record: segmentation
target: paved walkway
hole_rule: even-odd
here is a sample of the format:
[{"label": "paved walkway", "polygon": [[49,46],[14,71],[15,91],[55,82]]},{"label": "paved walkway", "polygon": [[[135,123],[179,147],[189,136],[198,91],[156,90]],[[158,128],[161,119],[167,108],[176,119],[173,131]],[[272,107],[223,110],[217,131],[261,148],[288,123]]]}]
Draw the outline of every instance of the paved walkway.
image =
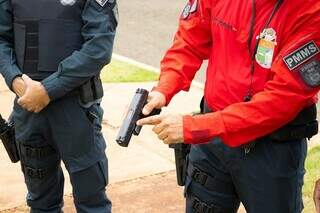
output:
[{"label": "paved walkway", "polygon": [[[105,111],[103,125],[103,132],[108,142],[108,147],[107,152],[110,164],[110,185],[108,189],[108,194],[113,201],[115,213],[142,213],[146,212],[159,213],[174,213],[183,212],[184,204],[182,193],[182,189],[176,185],[173,151],[159,141],[152,132],[150,127],[143,128],[141,135],[133,138],[129,148],[122,148],[116,144],[115,138],[122,120],[121,116],[130,102],[136,89],[139,87],[150,89],[155,83],[130,83],[128,84],[104,84],[105,96],[102,104]],[[0,212],[12,212],[23,213],[28,212],[24,202],[26,191],[22,175],[18,164],[11,164],[6,154],[2,145],[0,147],[0,179]],[[198,104],[202,96],[203,90],[197,87],[192,87],[189,93],[182,93],[175,97],[169,107],[164,110],[164,112],[169,112],[190,113],[198,110]],[[8,117],[11,111],[14,96],[4,85],[0,78],[0,112],[4,117]],[[75,212],[72,206],[71,188],[69,182],[66,180],[65,195],[65,213]],[[319,140],[319,136],[313,138],[311,145],[317,144]]]},{"label": "paved walkway", "polygon": [[[166,212],[170,213],[183,212],[184,204],[182,193],[182,189],[176,185],[173,151],[161,143],[152,132],[150,128],[147,127],[142,130],[141,136],[133,138],[129,148],[122,148],[116,144],[115,139],[117,132],[122,120],[121,116],[127,106],[130,102],[136,89],[140,87],[151,89],[154,83],[137,83],[135,84],[106,84],[104,87],[106,94],[102,104],[105,111],[103,126],[103,132],[108,142],[108,146],[107,153],[109,158],[110,168],[110,186],[108,189],[108,194],[113,201],[114,205],[114,212],[124,213],[149,212]],[[26,191],[19,164],[11,164],[6,154],[2,145],[0,147],[0,171],[6,171],[1,173],[0,178],[0,212],[15,212],[20,213],[28,211],[24,204]],[[192,88],[189,95],[183,93],[173,100],[173,105],[164,111],[179,111],[179,109],[183,109],[182,113],[187,113],[196,110],[202,94],[202,90],[198,88]],[[11,111],[12,106],[11,104],[14,98],[11,92],[7,90],[2,81],[0,81],[0,112],[4,117],[8,117]],[[65,195],[65,213],[75,212],[72,206],[71,189],[69,182],[66,180]]]},{"label": "paved walkway", "polygon": [[[177,31],[179,18],[182,11],[188,1],[184,0],[172,1],[174,0],[149,0],[145,1],[137,0],[118,0],[119,8],[120,20],[115,41],[115,45],[114,52],[118,54],[122,55],[155,67],[159,68],[160,62],[168,48],[172,45],[173,37],[176,31]],[[196,80],[203,83],[205,80],[205,68],[203,67],[196,76]]]}]

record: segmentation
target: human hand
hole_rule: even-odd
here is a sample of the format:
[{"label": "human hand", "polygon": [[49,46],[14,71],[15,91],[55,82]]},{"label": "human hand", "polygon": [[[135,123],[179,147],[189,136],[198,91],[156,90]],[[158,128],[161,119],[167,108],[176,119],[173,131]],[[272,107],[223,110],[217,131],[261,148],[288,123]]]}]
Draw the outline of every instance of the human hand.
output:
[{"label": "human hand", "polygon": [[12,84],[12,88],[15,93],[18,97],[22,97],[24,95],[26,88],[26,86],[24,80],[23,81],[22,77],[17,77],[13,80]]},{"label": "human hand", "polygon": [[40,82],[36,81],[33,80],[26,75],[23,75],[22,78],[26,86],[26,89],[24,95],[18,99],[18,104],[20,105],[27,110],[31,112],[38,113],[50,103],[50,99],[45,88],[44,87]]},{"label": "human hand", "polygon": [[149,115],[153,110],[154,109],[159,109],[165,106],[166,105],[166,101],[165,96],[161,93],[157,91],[153,91],[149,93],[148,99],[147,103],[148,102],[143,109],[142,113],[145,115]]},{"label": "human hand", "polygon": [[183,143],[184,140],[183,135],[183,117],[182,115],[174,114],[169,114],[165,115],[160,115],[152,116],[142,119],[137,122],[137,125],[141,126],[146,125],[152,125],[154,126],[152,130],[157,134],[159,139],[163,141],[166,144],[170,144]]},{"label": "human hand", "polygon": [[316,209],[316,213],[320,213],[320,179],[315,183],[314,194],[313,196]]}]

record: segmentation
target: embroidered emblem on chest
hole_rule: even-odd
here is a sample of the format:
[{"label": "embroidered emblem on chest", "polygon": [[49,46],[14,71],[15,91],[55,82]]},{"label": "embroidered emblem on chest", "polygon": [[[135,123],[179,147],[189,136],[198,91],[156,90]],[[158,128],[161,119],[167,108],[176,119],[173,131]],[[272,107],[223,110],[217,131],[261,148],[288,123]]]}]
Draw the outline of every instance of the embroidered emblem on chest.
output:
[{"label": "embroidered emblem on chest", "polygon": [[255,57],[257,63],[262,67],[268,69],[270,69],[272,65],[274,53],[275,48],[277,44],[276,38],[277,38],[275,29],[269,28],[267,29],[265,29],[258,37],[259,41],[256,54]]}]

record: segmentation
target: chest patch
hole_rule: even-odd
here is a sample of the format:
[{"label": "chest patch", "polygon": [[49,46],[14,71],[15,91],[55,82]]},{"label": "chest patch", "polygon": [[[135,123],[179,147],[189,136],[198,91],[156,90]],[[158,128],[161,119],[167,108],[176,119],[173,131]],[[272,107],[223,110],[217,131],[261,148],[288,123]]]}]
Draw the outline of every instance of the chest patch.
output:
[{"label": "chest patch", "polygon": [[288,55],[283,59],[288,68],[292,71],[293,70],[319,53],[320,51],[318,47],[314,41],[312,41],[297,49],[293,52]]},{"label": "chest patch", "polygon": [[60,3],[64,6],[71,6],[75,4],[76,2],[76,0],[60,0]]},{"label": "chest patch", "polygon": [[275,47],[276,47],[277,43],[276,38],[277,40],[276,32],[274,29],[270,28],[263,30],[263,32],[258,36],[259,41],[256,54],[255,57],[257,63],[262,67],[268,69],[270,69],[272,65]]}]

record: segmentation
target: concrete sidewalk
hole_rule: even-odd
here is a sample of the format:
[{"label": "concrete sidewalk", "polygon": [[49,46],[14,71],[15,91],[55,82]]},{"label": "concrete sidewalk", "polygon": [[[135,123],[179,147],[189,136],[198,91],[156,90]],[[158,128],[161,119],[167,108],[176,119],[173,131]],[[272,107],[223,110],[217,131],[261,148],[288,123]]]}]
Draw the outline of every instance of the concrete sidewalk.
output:
[{"label": "concrete sidewalk", "polygon": [[[140,87],[150,89],[156,83],[128,83],[124,84],[104,84],[105,95],[102,104],[105,111],[103,123],[103,132],[108,144],[107,154],[109,158],[110,182],[108,189],[108,194],[113,202],[113,211],[117,213],[142,213],[146,212],[159,213],[173,213],[184,212],[184,201],[182,192],[182,188],[178,187],[176,183],[174,159],[173,151],[159,141],[151,130],[151,127],[144,127],[139,137],[134,137],[128,148],[123,148],[116,144],[115,139],[122,121],[122,117],[128,104],[130,103],[136,89]],[[25,204],[25,198],[26,190],[19,164],[11,164],[1,144],[0,149],[0,212],[8,212],[24,213],[29,211]],[[168,108],[164,109],[163,113],[190,113],[198,110],[198,106],[203,93],[201,88],[193,86],[188,94],[183,92],[176,96]],[[3,116],[7,118],[11,112],[14,95],[8,90],[0,78],[0,111]],[[65,199],[65,213],[76,212],[72,204],[71,187],[67,177],[66,176]],[[319,136],[315,136],[311,142],[312,146],[319,143]],[[243,209],[239,212],[245,212]]]},{"label": "concrete sidewalk", "polygon": [[[115,138],[122,121],[122,116],[136,89],[140,87],[147,89],[153,88],[154,83],[132,83],[127,84],[104,84],[105,95],[102,104],[105,111],[103,125],[103,131],[108,145],[107,154],[109,158],[110,168],[110,186],[108,189],[108,194],[113,201],[115,212],[183,212],[184,202],[181,188],[176,185],[174,158],[173,151],[159,141],[152,132],[150,127],[143,128],[140,137],[134,137],[130,144],[129,148],[123,148],[116,144]],[[0,146],[0,171],[2,171],[0,177],[0,212],[27,212],[25,205],[25,198],[26,190],[21,172],[19,164],[11,164],[4,150],[3,146]],[[202,89],[194,87],[189,94],[182,93],[175,98],[170,106],[163,112],[170,112],[189,113],[198,110],[198,105],[203,93]],[[2,81],[0,81],[0,111],[3,116],[7,118],[11,112],[14,96],[6,87]],[[65,213],[75,212],[72,206],[72,200],[70,196],[72,191],[67,177],[66,176],[65,198],[66,202],[65,209]]]}]

